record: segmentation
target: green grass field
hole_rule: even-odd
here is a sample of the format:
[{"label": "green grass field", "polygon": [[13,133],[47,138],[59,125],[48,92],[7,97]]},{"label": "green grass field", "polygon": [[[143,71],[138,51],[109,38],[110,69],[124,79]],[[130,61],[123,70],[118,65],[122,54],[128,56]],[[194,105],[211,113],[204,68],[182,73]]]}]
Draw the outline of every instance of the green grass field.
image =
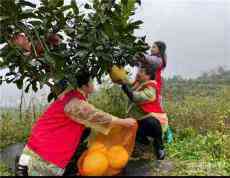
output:
[{"label": "green grass field", "polygon": [[[230,175],[230,106],[230,86],[228,82],[216,83],[208,82],[204,84],[197,81],[198,80],[179,80],[167,80],[164,89],[164,105],[169,117],[169,121],[174,133],[174,142],[171,144],[166,144],[167,157],[165,161],[169,161],[172,162],[174,168],[169,172],[159,171],[153,167],[152,171],[152,175],[218,175]],[[8,109],[2,112],[0,121],[1,131],[0,129],[1,137],[0,148],[2,149],[14,143],[21,142],[25,142],[27,138],[34,120],[32,118],[34,117],[32,112],[23,113],[23,117],[21,119],[17,118],[17,111]],[[119,87],[115,85],[112,88],[102,87],[101,90],[90,98],[91,103],[105,111],[120,117],[126,117],[125,107],[127,106],[128,100],[126,96],[121,91]],[[0,165],[0,175],[12,175],[2,163]],[[148,149],[144,152],[151,154],[151,149]]]}]

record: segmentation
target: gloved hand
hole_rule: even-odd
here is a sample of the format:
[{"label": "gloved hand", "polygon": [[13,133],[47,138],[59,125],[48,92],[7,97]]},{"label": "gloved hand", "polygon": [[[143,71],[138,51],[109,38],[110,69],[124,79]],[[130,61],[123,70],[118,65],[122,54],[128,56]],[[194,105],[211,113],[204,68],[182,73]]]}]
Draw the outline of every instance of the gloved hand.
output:
[{"label": "gloved hand", "polygon": [[171,144],[173,141],[173,132],[171,128],[169,126],[166,133],[166,139],[168,144]]}]

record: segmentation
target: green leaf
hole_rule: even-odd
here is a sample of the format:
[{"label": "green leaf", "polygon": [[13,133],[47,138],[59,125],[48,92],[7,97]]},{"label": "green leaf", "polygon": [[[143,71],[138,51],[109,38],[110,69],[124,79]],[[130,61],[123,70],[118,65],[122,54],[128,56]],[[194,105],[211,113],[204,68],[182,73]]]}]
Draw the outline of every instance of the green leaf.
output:
[{"label": "green leaf", "polygon": [[92,46],[92,43],[88,42],[80,42],[79,45],[80,47],[89,48]]},{"label": "green leaf", "polygon": [[127,21],[131,15],[134,15],[135,6],[136,2],[136,0],[121,0],[122,10],[123,22]]},{"label": "green leaf", "polygon": [[132,28],[136,29],[139,28],[140,25],[143,24],[143,21],[140,20],[133,22],[128,25],[133,27]]},{"label": "green leaf", "polygon": [[111,22],[105,22],[103,25],[105,33],[109,36],[112,37],[113,35],[113,29],[112,24],[109,23]]},{"label": "green leaf", "polygon": [[45,57],[45,61],[49,63],[47,64],[51,64],[55,65],[55,61],[51,54],[47,52],[45,52],[45,56],[43,57]]},{"label": "green leaf", "polygon": [[98,46],[94,49],[99,50],[103,50],[105,48],[101,45],[99,46]]},{"label": "green leaf", "polygon": [[[0,43],[5,43],[6,41],[4,36],[0,36]],[[1,50],[2,50],[2,49],[1,48]],[[0,54],[1,54],[1,53],[0,52]]]},{"label": "green leaf", "polygon": [[79,9],[77,3],[76,5],[76,0],[71,0],[71,5],[76,16],[77,15],[79,14]]},{"label": "green leaf", "polygon": [[3,82],[3,76],[0,76],[0,86]]},{"label": "green leaf", "polygon": [[26,86],[25,91],[27,94],[31,85],[31,83],[30,83]]},{"label": "green leaf", "polygon": [[18,89],[22,89],[23,85],[23,79],[20,79],[14,82],[16,83]]},{"label": "green leaf", "polygon": [[50,102],[54,99],[55,99],[56,96],[51,92],[48,96],[47,98],[49,103]]},{"label": "green leaf", "polygon": [[20,0],[18,4],[22,6],[28,6],[34,8],[36,8],[36,4],[32,3],[28,1],[22,0]]},{"label": "green leaf", "polygon": [[39,26],[43,24],[43,22],[38,20],[37,21],[33,20],[34,21],[29,21],[28,23],[32,24],[34,27]]},{"label": "green leaf", "polygon": [[9,16],[0,16],[0,21],[2,21],[6,20],[10,18]]},{"label": "green leaf", "polygon": [[84,7],[86,9],[91,9],[91,7],[87,2]]},{"label": "green leaf", "polygon": [[141,4],[141,0],[136,0],[136,4],[137,2],[140,6]]},{"label": "green leaf", "polygon": [[41,2],[44,6],[48,6],[49,2],[49,0],[41,0]]},{"label": "green leaf", "polygon": [[64,56],[61,54],[53,52],[53,53],[50,54],[50,55],[54,61],[55,63],[56,70],[58,70],[57,73],[61,72],[62,73],[61,69],[64,65],[65,59],[64,61]]},{"label": "green leaf", "polygon": [[[64,5],[66,6],[62,6],[60,10],[62,12],[63,12],[70,9],[71,8],[73,7],[70,5]],[[60,13],[60,12],[59,11],[59,13]]]},{"label": "green leaf", "polygon": [[64,2],[64,0],[49,0],[48,3],[48,7],[52,9],[56,9],[55,8],[63,6]]},{"label": "green leaf", "polygon": [[37,92],[38,88],[37,87],[37,83],[38,82],[34,81],[32,83],[32,88],[34,92]]},{"label": "green leaf", "polygon": [[33,14],[35,13],[29,12],[24,12],[26,13],[22,13],[18,16],[18,20],[26,19],[31,18],[37,18],[37,15]]},{"label": "green leaf", "polygon": [[12,79],[6,78],[6,83],[11,83],[14,79],[13,77]]}]

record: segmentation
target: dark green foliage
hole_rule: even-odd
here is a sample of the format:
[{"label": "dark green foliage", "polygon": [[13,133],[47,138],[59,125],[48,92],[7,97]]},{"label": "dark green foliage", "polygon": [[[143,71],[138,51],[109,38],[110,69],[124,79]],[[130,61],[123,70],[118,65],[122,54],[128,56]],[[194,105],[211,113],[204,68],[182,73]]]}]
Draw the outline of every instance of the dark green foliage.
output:
[{"label": "dark green foliage", "polygon": [[[0,5],[0,40],[1,44],[5,44],[0,53],[1,58],[0,67],[9,69],[9,71],[5,76],[1,76],[1,80],[0,85],[4,80],[8,83],[15,83],[20,90],[25,82],[26,87],[25,91],[29,91],[30,87],[35,91],[47,84],[53,92],[58,81],[64,79],[68,79],[68,85],[76,87],[75,76],[83,70],[81,69],[87,69],[93,77],[100,81],[103,74],[107,74],[110,67],[114,64],[124,65],[129,64],[133,64],[133,57],[136,52],[144,52],[148,48],[145,43],[145,39],[134,36],[134,30],[138,29],[143,21],[134,21],[132,18],[136,9],[136,5],[141,2],[134,0],[123,0],[119,3],[113,0],[99,1],[95,0],[90,3],[86,3],[82,12],[79,9],[77,1],[72,0],[69,5],[64,5],[62,0],[41,0],[41,6],[37,7],[35,4],[22,0],[18,1],[10,0],[1,0]],[[22,49],[11,42],[13,35],[20,32],[25,33],[32,45],[31,55],[25,56]],[[53,34],[59,34],[63,40],[57,45],[53,45],[53,40],[48,37]],[[39,44],[42,49],[42,55],[37,48]],[[55,97],[58,93],[53,93],[51,97]]]}]

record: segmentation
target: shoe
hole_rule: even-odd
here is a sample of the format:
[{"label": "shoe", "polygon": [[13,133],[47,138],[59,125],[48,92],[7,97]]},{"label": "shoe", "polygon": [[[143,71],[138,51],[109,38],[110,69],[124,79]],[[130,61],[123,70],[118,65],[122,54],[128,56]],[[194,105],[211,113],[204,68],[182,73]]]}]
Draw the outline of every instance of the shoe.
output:
[{"label": "shoe", "polygon": [[158,149],[156,155],[158,160],[163,160],[165,157],[165,151],[163,149],[159,149],[159,151]]},{"label": "shoe", "polygon": [[17,164],[15,175],[18,176],[28,176],[28,167],[26,166],[21,165]]}]

